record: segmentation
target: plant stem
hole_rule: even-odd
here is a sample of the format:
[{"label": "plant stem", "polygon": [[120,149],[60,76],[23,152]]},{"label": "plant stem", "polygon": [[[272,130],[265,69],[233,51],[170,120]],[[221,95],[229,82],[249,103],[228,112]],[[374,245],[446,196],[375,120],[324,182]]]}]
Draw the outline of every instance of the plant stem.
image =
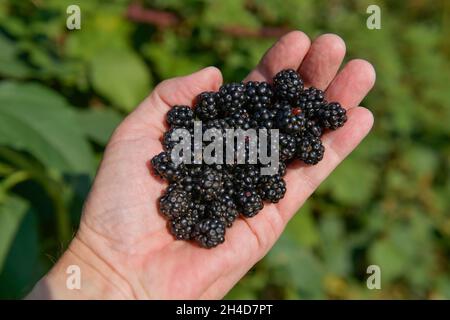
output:
[{"label": "plant stem", "polygon": [[[59,241],[65,246],[67,246],[72,238],[71,229],[71,225],[68,212],[65,205],[63,195],[63,183],[50,178],[44,174],[42,168],[39,168],[20,153],[5,147],[0,147],[0,156],[23,170],[19,171],[27,174],[27,178],[33,179],[42,185],[52,201],[55,212],[58,236]],[[14,178],[17,179],[21,176]]]}]

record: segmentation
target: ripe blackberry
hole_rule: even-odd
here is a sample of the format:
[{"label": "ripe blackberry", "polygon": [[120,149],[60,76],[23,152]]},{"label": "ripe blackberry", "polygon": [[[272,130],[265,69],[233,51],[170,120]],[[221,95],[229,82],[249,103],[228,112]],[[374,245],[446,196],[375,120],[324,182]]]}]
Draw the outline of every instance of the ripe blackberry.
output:
[{"label": "ripe blackberry", "polygon": [[188,193],[177,185],[173,184],[168,187],[165,194],[161,197],[159,202],[160,208],[161,213],[170,219],[174,219],[188,214],[191,203],[191,199]]},{"label": "ripe blackberry", "polygon": [[251,126],[252,128],[265,129],[272,129],[274,126],[274,119],[277,113],[273,110],[265,108],[260,108],[253,113],[251,117]]},{"label": "ripe blackberry", "polygon": [[280,161],[284,161],[292,159],[295,155],[296,149],[297,148],[296,144],[296,140],[294,136],[288,134],[280,133],[279,138],[279,157]]},{"label": "ripe blackberry", "polygon": [[222,115],[226,116],[233,113],[239,109],[244,105],[246,101],[245,88],[244,84],[240,83],[228,83],[230,84],[225,84],[221,86],[218,92],[218,101]]},{"label": "ripe blackberry", "polygon": [[171,155],[166,152],[161,152],[161,153],[153,157],[151,161],[152,166],[156,174],[163,178],[168,180],[170,182],[180,181],[186,174],[186,170],[183,164],[176,165],[171,159]]},{"label": "ripe blackberry", "polygon": [[223,176],[222,172],[214,169],[210,167],[208,167],[197,176],[194,180],[193,192],[200,196],[204,201],[211,201],[216,199],[220,196],[223,189]]},{"label": "ripe blackberry", "polygon": [[265,82],[250,81],[245,84],[245,91],[247,98],[247,105],[249,109],[255,111],[264,108],[268,108],[272,101],[273,95],[274,95],[271,87],[269,83]]},{"label": "ripe blackberry", "polygon": [[194,118],[194,114],[193,110],[189,107],[187,106],[177,105],[172,108],[172,109],[168,111],[167,116],[166,118],[169,125],[174,128],[190,128],[193,124]]},{"label": "ripe blackberry", "polygon": [[307,132],[297,137],[297,154],[298,158],[304,162],[304,163],[312,165],[316,164],[323,159],[325,149],[320,139],[310,133]]},{"label": "ripe blackberry", "polygon": [[236,199],[239,210],[243,216],[248,217],[252,217],[256,215],[259,211],[263,209],[264,205],[260,196],[255,189],[241,189],[236,195]]},{"label": "ripe blackberry", "polygon": [[274,175],[266,175],[261,177],[259,181],[257,189],[259,194],[263,200],[267,200],[273,203],[277,203],[277,202],[284,197],[286,190],[286,184],[280,174],[276,174]]},{"label": "ripe blackberry", "polygon": [[303,90],[299,97],[295,102],[296,107],[301,108],[306,118],[311,119],[315,119],[315,115],[318,109],[324,104],[326,104],[323,91],[314,87],[310,87],[310,88]]},{"label": "ripe blackberry", "polygon": [[233,180],[236,189],[247,188],[252,189],[250,188],[255,188],[258,182],[260,175],[260,170],[257,165],[244,164],[242,165],[237,165],[233,173]]},{"label": "ripe blackberry", "polygon": [[191,214],[187,214],[187,215],[176,218],[173,220],[169,221],[169,227],[171,232],[177,240],[188,240],[192,239],[194,232],[196,223],[199,221],[199,217]]},{"label": "ripe blackberry", "polygon": [[218,115],[219,112],[217,102],[217,92],[203,92],[197,97],[197,101],[194,110],[196,116],[201,120],[205,120],[215,119]]},{"label": "ripe blackberry", "polygon": [[317,110],[316,115],[318,121],[322,126],[322,127],[330,129],[335,130],[340,127],[342,127],[347,120],[346,110],[337,102],[333,102],[322,106],[322,107]]},{"label": "ripe blackberry", "polygon": [[303,131],[306,131],[310,133],[314,136],[316,137],[320,137],[321,136],[323,132],[321,126],[316,123],[316,122],[312,120],[307,120],[305,126],[305,130]]},{"label": "ripe blackberry", "polygon": [[298,73],[291,69],[287,69],[281,71],[275,75],[273,79],[273,83],[274,87],[276,93],[279,98],[284,99],[291,101],[299,97],[303,89],[303,82]]},{"label": "ripe blackberry", "polygon": [[246,109],[243,108],[238,110],[225,119],[230,127],[230,128],[246,130],[250,128],[251,126],[251,120],[250,115]]},{"label": "ripe blackberry", "polygon": [[211,203],[208,207],[209,217],[216,218],[223,222],[227,227],[231,227],[234,221],[237,217],[239,213],[238,213],[236,205],[234,201],[231,196],[227,195],[223,195],[223,196],[216,200]]},{"label": "ripe blackberry", "polygon": [[225,231],[225,224],[217,218],[207,218],[202,220],[195,225],[195,239],[197,243],[206,248],[211,248],[216,246],[224,242],[225,238],[224,239]]},{"label": "ripe blackberry", "polygon": [[305,126],[306,122],[304,115],[299,108],[288,109],[286,108],[278,111],[276,118],[276,125],[282,132],[287,133],[295,134],[303,130]]}]

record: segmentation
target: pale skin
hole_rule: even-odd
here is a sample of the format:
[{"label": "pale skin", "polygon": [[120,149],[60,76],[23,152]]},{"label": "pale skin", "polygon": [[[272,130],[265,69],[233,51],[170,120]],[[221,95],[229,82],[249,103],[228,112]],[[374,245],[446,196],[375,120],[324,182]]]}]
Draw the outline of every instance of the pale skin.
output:
[{"label": "pale skin", "polygon": [[[336,35],[325,34],[312,41],[301,31],[294,31],[284,36],[269,49],[256,67],[245,80],[269,81],[276,72],[288,68],[298,69],[307,86],[314,86],[326,91],[326,100],[339,102],[348,109],[348,120],[344,128],[324,134],[323,141],[326,149],[324,158],[317,166],[308,166],[297,163],[290,166],[286,176],[287,190],[285,197],[277,204],[266,204],[264,208],[256,217],[237,220],[231,229],[227,229],[226,242],[213,249],[209,250],[184,241],[177,241],[168,233],[166,221],[158,212],[157,200],[166,186],[165,182],[149,174],[149,160],[162,150],[160,138],[166,129],[165,115],[171,106],[179,104],[192,105],[193,97],[204,91],[217,90],[222,83],[222,76],[218,69],[209,67],[187,76],[166,80],[159,84],[144,102],[119,125],[109,142],[89,196],[85,204],[78,232],[69,247],[49,273],[40,280],[27,298],[36,299],[221,299],[275,243],[292,217],[320,184],[351,151],[357,146],[370,130],[373,124],[372,112],[358,105],[375,84],[375,70],[369,62],[359,59],[351,60],[339,70],[345,54],[345,42]],[[78,265],[81,271],[81,290],[69,290],[66,286],[66,270],[69,265]]]}]

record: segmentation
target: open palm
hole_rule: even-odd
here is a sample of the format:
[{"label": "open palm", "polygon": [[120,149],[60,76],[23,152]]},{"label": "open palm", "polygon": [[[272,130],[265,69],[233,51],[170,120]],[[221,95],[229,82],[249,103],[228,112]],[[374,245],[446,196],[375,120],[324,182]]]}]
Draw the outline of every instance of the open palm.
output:
[{"label": "open palm", "polygon": [[220,70],[210,67],[188,76],[167,80],[158,85],[153,92],[116,130],[108,146],[91,192],[85,206],[79,230],[70,249],[83,259],[83,252],[87,250],[93,253],[114,272],[114,285],[124,298],[222,298],[244,274],[271,248],[282,232],[287,222],[316,188],[345,157],[351,152],[369,131],[373,122],[372,113],[358,105],[374,84],[375,74],[373,67],[365,60],[352,60],[338,73],[339,68],[345,54],[345,44],[338,36],[328,34],[320,36],[312,44],[304,33],[296,31],[284,36],[266,53],[259,64],[245,80],[269,81],[276,72],[287,68],[298,69],[307,86],[314,86],[326,91],[327,101],[338,101],[348,109],[348,122],[342,129],[324,134],[323,141],[326,149],[324,159],[316,166],[294,164],[285,177],[287,188],[286,197],[277,204],[267,204],[255,218],[238,219],[233,227],[227,230],[225,243],[211,250],[204,249],[184,241],[177,241],[168,233],[166,221],[158,212],[158,199],[166,186],[165,182],[149,174],[149,160],[163,149],[160,140],[166,128],[165,115],[171,106],[178,104],[192,105],[193,98],[202,91],[218,90],[222,80]]}]

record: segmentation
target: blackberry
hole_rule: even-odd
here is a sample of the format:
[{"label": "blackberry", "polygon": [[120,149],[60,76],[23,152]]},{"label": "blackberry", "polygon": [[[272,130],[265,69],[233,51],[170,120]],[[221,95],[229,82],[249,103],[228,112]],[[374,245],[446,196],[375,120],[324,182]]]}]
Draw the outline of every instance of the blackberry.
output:
[{"label": "blackberry", "polygon": [[280,161],[284,161],[292,159],[295,155],[296,149],[297,148],[296,144],[296,140],[294,136],[288,134],[280,133],[279,138],[279,157]]},{"label": "blackberry", "polygon": [[311,88],[306,89],[302,92],[297,100],[296,99],[295,105],[301,109],[305,115],[306,118],[310,119],[314,119],[317,111],[324,104],[326,104],[323,91],[314,87],[309,87]]},{"label": "blackberry", "polygon": [[337,102],[333,102],[322,106],[322,107],[317,110],[316,115],[318,121],[322,126],[322,127],[330,129],[335,130],[340,127],[342,127],[347,120],[346,110]]},{"label": "blackberry", "polygon": [[305,126],[306,122],[304,115],[299,108],[287,109],[286,108],[278,111],[276,118],[276,125],[282,132],[287,133],[293,133],[291,134],[297,133],[303,130]]},{"label": "blackberry", "polygon": [[255,189],[241,189],[236,195],[236,199],[239,211],[243,216],[248,217],[252,217],[256,215],[259,211],[263,209],[264,205],[260,196]]},{"label": "blackberry", "polygon": [[245,84],[245,91],[247,98],[247,105],[250,110],[256,111],[263,108],[268,108],[272,101],[273,95],[274,95],[271,87],[269,83],[265,82],[250,81]]},{"label": "blackberry", "polygon": [[316,137],[320,137],[321,136],[323,132],[321,126],[316,123],[316,122],[312,120],[307,120],[305,126],[305,131],[307,131]]},{"label": "blackberry", "polygon": [[199,174],[194,180],[194,186],[193,191],[199,195],[203,200],[207,201],[211,201],[216,199],[220,196],[223,189],[223,175],[221,171],[215,170],[212,168],[207,168]]},{"label": "blackberry", "polygon": [[228,83],[230,84],[225,84],[221,86],[218,92],[218,101],[222,115],[226,116],[233,113],[243,106],[246,101],[245,88],[244,84],[240,83]]},{"label": "blackberry", "polygon": [[298,73],[291,69],[287,69],[281,71],[275,75],[273,79],[273,83],[275,91],[279,98],[284,99],[291,101],[299,97],[303,89],[303,82]]},{"label": "blackberry", "polygon": [[195,224],[195,239],[197,243],[206,248],[211,248],[216,246],[224,242],[225,230],[225,224],[217,218],[207,218]]},{"label": "blackberry", "polygon": [[237,165],[233,173],[234,185],[238,188],[255,188],[258,182],[260,175],[260,169],[255,165],[249,165],[245,164],[243,165]]},{"label": "blackberry", "polygon": [[293,107],[290,102],[289,102],[285,100],[279,100],[281,101],[276,101],[271,107],[271,109],[277,111],[275,112],[281,111],[283,110],[288,111],[293,109]]},{"label": "blackberry", "polygon": [[188,213],[184,216],[178,217],[173,220],[169,221],[169,227],[171,232],[177,240],[188,240],[192,239],[194,232],[196,223],[199,221],[199,216],[193,215]]},{"label": "blackberry", "polygon": [[297,136],[297,155],[300,160],[307,164],[312,165],[316,164],[323,159],[325,149],[320,139],[312,134],[307,132],[307,133]]},{"label": "blackberry", "polygon": [[263,200],[267,200],[273,203],[277,203],[278,201],[284,197],[286,190],[286,184],[281,175],[277,174],[273,175],[266,175],[261,177],[257,189],[259,194]]},{"label": "blackberry", "polygon": [[194,114],[193,110],[189,107],[188,106],[176,105],[169,112],[168,110],[167,116],[166,118],[169,125],[174,128],[188,128],[192,127],[194,119]]},{"label": "blackberry", "polygon": [[208,207],[210,217],[216,218],[223,222],[227,227],[231,227],[234,221],[237,217],[239,213],[238,213],[236,205],[234,201],[231,196],[227,195],[223,195],[223,196],[216,200],[211,203]]},{"label": "blackberry", "polygon": [[251,126],[251,122],[250,115],[246,109],[243,108],[238,110],[225,119],[230,127],[230,128],[246,130],[250,128]]},{"label": "blackberry", "polygon": [[186,174],[186,170],[183,164],[176,165],[172,162],[170,153],[165,152],[161,152],[161,153],[153,157],[151,161],[152,166],[156,174],[163,178],[168,180],[169,182],[173,182],[181,180]]},{"label": "blackberry", "polygon": [[252,128],[265,129],[272,129],[274,126],[274,119],[277,113],[272,110],[265,108],[260,108],[253,113],[251,117],[251,126]]},{"label": "blackberry", "polygon": [[205,120],[215,119],[218,115],[219,112],[217,102],[217,92],[203,92],[197,97],[197,101],[194,110],[196,116],[201,120]]},{"label": "blackberry", "polygon": [[170,185],[167,189],[165,194],[160,198],[160,210],[163,215],[170,219],[174,219],[188,214],[191,203],[191,199],[188,193],[177,185]]}]

